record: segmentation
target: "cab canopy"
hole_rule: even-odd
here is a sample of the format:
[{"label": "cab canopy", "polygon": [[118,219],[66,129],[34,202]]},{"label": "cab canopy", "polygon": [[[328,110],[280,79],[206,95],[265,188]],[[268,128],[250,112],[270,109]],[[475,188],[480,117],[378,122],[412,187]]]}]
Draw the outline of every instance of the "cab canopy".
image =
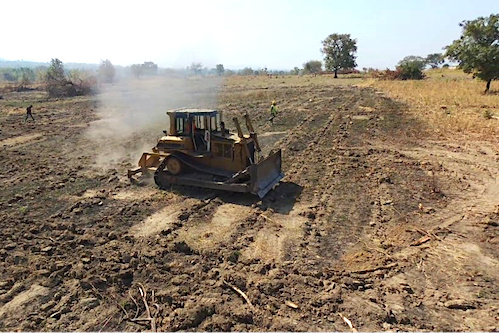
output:
[{"label": "cab canopy", "polygon": [[[172,135],[189,136],[202,130],[207,130],[210,132],[216,132],[220,127],[222,113],[216,110],[210,109],[189,109],[186,108],[182,109],[170,110],[166,112],[170,119],[170,134]],[[197,129],[195,131],[190,129]]]},{"label": "cab canopy", "polygon": [[191,118],[195,116],[211,117],[215,117],[220,113],[216,110],[208,109],[177,109],[175,110],[171,110],[166,113],[170,116],[174,115],[175,118]]}]

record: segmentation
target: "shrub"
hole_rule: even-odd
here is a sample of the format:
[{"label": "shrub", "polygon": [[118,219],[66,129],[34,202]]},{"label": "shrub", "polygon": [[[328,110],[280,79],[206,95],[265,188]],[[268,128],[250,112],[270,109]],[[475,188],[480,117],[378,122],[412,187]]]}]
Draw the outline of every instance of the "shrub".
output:
[{"label": "shrub", "polygon": [[419,64],[413,62],[410,62],[397,66],[395,70],[386,69],[386,70],[369,69],[367,73],[370,77],[383,80],[419,80],[424,78],[425,76]]},{"label": "shrub", "polygon": [[483,116],[486,119],[492,119],[494,115],[490,110],[486,109],[485,111],[484,109]]},{"label": "shrub", "polygon": [[303,64],[303,73],[306,74],[316,74],[322,71],[322,62],[317,60],[311,60]]},{"label": "shrub", "polygon": [[407,56],[399,62],[397,68],[398,73],[399,71],[398,79],[405,80],[419,80],[425,77],[423,70],[427,64],[427,59],[417,56]]},{"label": "shrub", "polygon": [[112,83],[114,80],[116,73],[115,67],[114,67],[110,61],[106,59],[107,60],[102,60],[99,69],[98,73],[100,78],[102,82],[108,83]]},{"label": "shrub", "polygon": [[384,80],[395,80],[399,79],[400,74],[400,70],[396,69],[397,70],[392,70],[388,69],[384,70],[370,69],[368,71],[368,75],[373,78]]},{"label": "shrub", "polygon": [[424,79],[425,75],[422,71],[421,65],[417,62],[407,62],[397,67],[398,76],[397,78],[401,80],[419,80]]},{"label": "shrub", "polygon": [[47,70],[45,77],[46,89],[50,97],[69,97],[87,95],[93,93],[97,80],[93,77],[89,75],[86,75],[82,72],[78,70],[71,71],[68,77],[65,75],[63,63],[58,59],[52,59],[51,64]]}]

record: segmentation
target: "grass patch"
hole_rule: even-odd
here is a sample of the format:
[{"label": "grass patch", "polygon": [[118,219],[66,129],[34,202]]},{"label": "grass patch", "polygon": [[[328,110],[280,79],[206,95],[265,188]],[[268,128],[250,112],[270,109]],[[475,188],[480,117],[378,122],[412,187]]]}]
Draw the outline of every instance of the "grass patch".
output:
[{"label": "grass patch", "polygon": [[28,211],[28,206],[22,206],[20,207],[19,208],[19,212],[23,215],[25,215]]},{"label": "grass patch", "polygon": [[444,137],[457,135],[471,137],[484,140],[496,140],[499,133],[499,123],[490,110],[499,109],[499,96],[494,94],[483,95],[485,85],[484,81],[474,80],[469,76],[458,70],[447,70],[441,69],[435,72],[429,71],[428,79],[415,81],[377,81],[371,80],[364,83],[386,93],[389,97],[401,100],[410,106],[409,112],[413,113],[415,117],[424,123],[438,135]]}]

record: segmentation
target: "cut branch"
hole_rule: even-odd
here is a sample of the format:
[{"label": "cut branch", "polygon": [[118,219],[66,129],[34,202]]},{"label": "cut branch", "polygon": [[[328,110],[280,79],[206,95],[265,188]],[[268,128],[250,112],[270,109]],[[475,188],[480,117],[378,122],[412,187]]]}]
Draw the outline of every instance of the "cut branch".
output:
[{"label": "cut branch", "polygon": [[350,328],[352,332],[357,332],[357,329],[352,325],[351,321],[340,313],[339,314],[339,315],[343,320]]},{"label": "cut branch", "polygon": [[245,293],[235,286],[224,280],[223,279],[223,283],[231,288],[235,291],[241,296],[243,297],[245,301],[249,304],[252,309],[254,309],[254,307],[248,297]]}]

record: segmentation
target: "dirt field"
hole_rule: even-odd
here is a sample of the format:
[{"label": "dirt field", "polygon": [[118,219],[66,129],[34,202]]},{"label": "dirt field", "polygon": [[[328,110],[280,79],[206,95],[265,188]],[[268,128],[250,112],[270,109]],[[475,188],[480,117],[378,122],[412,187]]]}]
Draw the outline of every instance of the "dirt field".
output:
[{"label": "dirt field", "polygon": [[[224,112],[226,119],[249,112],[267,150],[282,148],[285,179],[262,200],[246,195],[179,187],[164,191],[145,179],[130,185],[125,172],[139,156],[144,143],[151,148],[166,125],[157,124],[132,135],[104,136],[97,140],[89,136],[102,116],[103,103],[101,97],[47,100],[41,91],[3,93],[0,102],[0,330],[89,331],[184,330],[227,331],[352,331],[347,322],[360,331],[396,330],[411,331],[496,331],[499,327],[499,146],[490,142],[437,140],[429,128],[407,112],[409,106],[369,87],[356,87],[357,81],[304,77],[286,78],[233,78],[218,89],[193,90]],[[280,112],[273,126],[266,122],[270,100],[277,99]],[[36,122],[23,123],[25,108],[32,103]],[[204,98],[196,98],[196,107]]]}]

